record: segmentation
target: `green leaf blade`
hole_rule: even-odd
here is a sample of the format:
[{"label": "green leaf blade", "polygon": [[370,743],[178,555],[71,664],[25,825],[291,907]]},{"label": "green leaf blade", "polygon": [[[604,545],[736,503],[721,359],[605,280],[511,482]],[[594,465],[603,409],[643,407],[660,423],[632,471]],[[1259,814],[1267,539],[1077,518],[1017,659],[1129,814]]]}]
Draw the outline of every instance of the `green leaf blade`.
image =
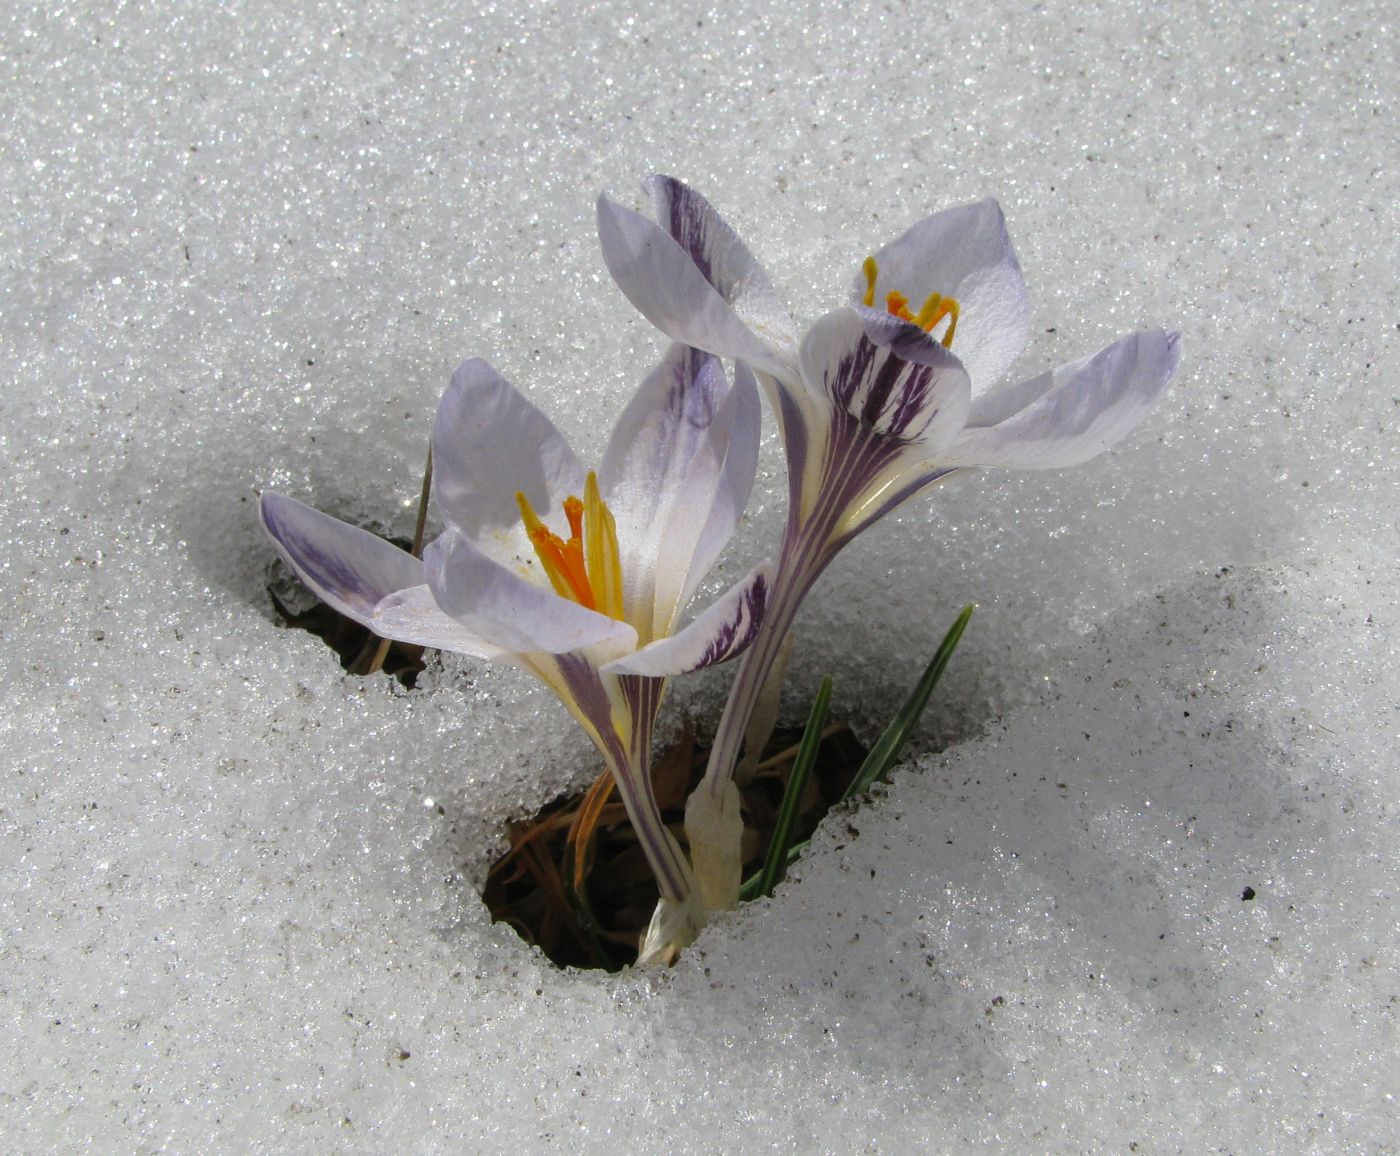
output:
[{"label": "green leaf blade", "polygon": [[927,705],[932,692],[941,678],[958,644],[976,606],[969,604],[961,612],[948,631],[910,696],[895,717],[878,738],[861,767],[843,795],[840,802],[845,802],[866,792],[890,771]]},{"label": "green leaf blade", "polygon": [[827,676],[823,681],[814,700],[798,751],[782,799],[778,815],[762,867],[741,889],[741,900],[770,895],[785,873],[788,863],[793,830],[820,745],[832,690],[832,680]]}]

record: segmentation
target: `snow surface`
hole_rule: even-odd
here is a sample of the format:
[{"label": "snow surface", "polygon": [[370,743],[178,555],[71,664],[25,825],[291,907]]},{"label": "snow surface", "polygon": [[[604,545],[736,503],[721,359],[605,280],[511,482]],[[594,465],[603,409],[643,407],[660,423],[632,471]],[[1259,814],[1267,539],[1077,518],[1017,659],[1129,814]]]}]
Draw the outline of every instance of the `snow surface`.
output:
[{"label": "snow surface", "polygon": [[[375,3],[16,4],[0,18],[0,365],[3,369],[4,674],[0,1003],[12,1037],[0,1066],[0,1138],[15,1151],[828,1151],[1395,1152],[1400,1131],[1397,579],[1397,28],[1391,4],[675,5],[641,17],[626,5]],[[1159,323],[1185,331],[1183,374],[1157,414],[1118,452],[1074,472],[962,479],[864,536],[810,599],[791,676],[793,710],[829,670],[839,712],[866,727],[887,715],[964,601],[981,605],[920,742],[925,753],[872,805],[832,818],[778,896],[718,921],[671,972],[564,975],[488,918],[476,893],[503,826],[593,769],[586,747],[549,695],[522,675],[449,659],[414,691],[345,675],[318,639],[277,626],[266,592],[273,552],[255,524],[255,492],[273,487],[349,518],[407,533],[433,407],[459,359],[484,355],[547,408],[587,457],[662,344],[607,281],[592,230],[598,189],[640,205],[636,179],[657,169],[695,182],[748,238],[801,319],[832,305],[861,257],[929,210],[995,194],[1004,205],[1035,300],[1027,373]],[[770,441],[752,511],[713,587],[736,578],[774,538],[782,513],[782,466]],[[671,712],[716,718],[725,674],[679,685]]]}]

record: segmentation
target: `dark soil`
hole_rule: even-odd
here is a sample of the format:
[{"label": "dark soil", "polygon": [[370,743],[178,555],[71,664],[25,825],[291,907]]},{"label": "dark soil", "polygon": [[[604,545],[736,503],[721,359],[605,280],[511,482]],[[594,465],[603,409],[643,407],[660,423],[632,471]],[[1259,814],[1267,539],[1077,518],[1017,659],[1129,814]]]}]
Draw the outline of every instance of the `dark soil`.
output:
[{"label": "dark soil", "polygon": [[[658,900],[658,891],[621,803],[614,793],[600,815],[581,887],[572,878],[578,855],[568,839],[587,792],[557,798],[532,817],[509,827],[510,847],[490,870],[483,896],[495,920],[508,923],[558,965],[616,970],[635,962],[640,941]],[[801,733],[798,729],[776,731],[751,782],[743,789],[745,878],[757,871],[765,853]],[[820,748],[793,838],[794,844],[809,838],[824,815],[840,799],[868,753],[846,727],[829,727]],[[654,764],[653,781],[665,821],[682,846],[686,845],[683,823],[684,801],[701,780],[708,753],[688,729]]]}]

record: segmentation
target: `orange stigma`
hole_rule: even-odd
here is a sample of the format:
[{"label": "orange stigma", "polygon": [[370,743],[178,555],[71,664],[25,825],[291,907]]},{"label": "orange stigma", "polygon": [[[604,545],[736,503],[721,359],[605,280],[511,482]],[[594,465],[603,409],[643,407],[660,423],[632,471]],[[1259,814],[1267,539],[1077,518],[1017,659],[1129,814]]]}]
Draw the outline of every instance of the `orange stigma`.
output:
[{"label": "orange stigma", "polygon": [[537,514],[523,492],[517,492],[516,498],[528,536],[556,593],[587,608],[620,620],[623,615],[623,605],[620,558],[613,516],[601,498],[595,472],[587,475],[584,499],[569,495],[562,505],[571,532],[567,541],[551,531]]},{"label": "orange stigma", "polygon": [[[918,326],[926,332],[931,332],[944,318],[948,318],[948,325],[940,340],[945,348],[951,347],[960,311],[959,303],[955,298],[933,293],[924,302],[917,314],[910,311],[908,297],[898,290],[891,290],[886,295],[886,311],[892,315]],[[876,284],[878,277],[878,264],[872,255],[866,258],[862,267],[866,282],[866,290],[862,302],[869,307],[874,307],[876,296]]]}]

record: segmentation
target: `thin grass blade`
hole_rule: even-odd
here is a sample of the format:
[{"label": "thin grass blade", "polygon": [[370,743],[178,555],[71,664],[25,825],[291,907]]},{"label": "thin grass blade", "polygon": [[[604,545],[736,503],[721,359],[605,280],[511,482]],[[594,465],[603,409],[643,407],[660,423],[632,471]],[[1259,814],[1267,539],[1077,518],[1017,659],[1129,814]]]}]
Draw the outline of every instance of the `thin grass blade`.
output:
[{"label": "thin grass blade", "polygon": [[843,802],[862,794],[888,773],[895,763],[905,743],[920,719],[933,690],[942,676],[960,640],[975,607],[970,604],[964,608],[948,631],[912,693],[899,712],[878,738],[862,766],[842,797]]},{"label": "thin grass blade", "polygon": [[795,823],[820,744],[832,689],[832,679],[828,677],[823,680],[812,706],[798,753],[792,768],[766,855],[751,896],[743,896],[747,887],[741,889],[741,897],[769,896],[785,873]]}]

